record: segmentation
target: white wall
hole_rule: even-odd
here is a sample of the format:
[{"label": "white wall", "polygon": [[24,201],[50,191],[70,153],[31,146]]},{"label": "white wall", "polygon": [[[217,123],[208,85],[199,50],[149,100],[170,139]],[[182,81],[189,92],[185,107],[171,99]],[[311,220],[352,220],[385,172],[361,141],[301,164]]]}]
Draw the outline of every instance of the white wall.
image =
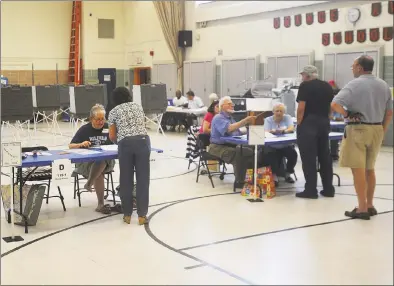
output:
[{"label": "white wall", "polygon": [[[124,5],[123,1],[83,1],[82,6],[82,13],[83,17],[82,24],[82,38],[83,44],[82,48],[83,58],[83,69],[111,68],[124,69],[125,65],[124,47],[125,43],[125,37],[124,32],[125,28],[124,13]],[[98,39],[98,19],[115,19],[115,39]]]},{"label": "white wall", "polygon": [[71,23],[71,16],[72,2],[68,1],[2,1],[1,4],[1,66],[3,70],[30,70],[33,63],[35,70],[55,70],[57,62],[59,70],[68,70],[68,61],[70,41]]},{"label": "white wall", "polygon": [[[152,66],[152,61],[174,61],[166,43],[153,3],[150,1],[124,1],[125,33],[125,41],[126,61],[127,67],[140,66]],[[149,51],[154,51],[154,58],[149,55]],[[140,58],[140,63],[137,62],[137,58]]]},{"label": "white wall", "polygon": [[[366,29],[378,27],[392,26],[393,18],[387,11],[387,1],[383,2],[382,13],[379,17],[371,17],[371,2],[360,2],[336,1],[336,2],[320,4],[305,7],[301,7],[241,17],[218,20],[208,22],[206,28],[196,29],[196,8],[194,2],[186,2],[186,29],[193,30],[194,37],[193,42],[193,47],[187,49],[186,59],[207,58],[216,56],[219,49],[223,49],[223,56],[230,57],[249,55],[262,55],[261,61],[265,62],[265,56],[314,51],[316,60],[322,60],[325,49],[336,47],[340,49],[347,48],[351,49],[372,44],[369,40],[369,34],[366,42],[362,44],[355,42],[350,45],[343,43],[338,46],[333,45],[331,36],[331,44],[328,48],[322,45],[322,33],[330,33],[355,29]],[[322,24],[317,22],[317,11],[328,10],[332,8],[339,8],[339,18],[337,22],[331,22],[327,12],[326,23]],[[354,28],[347,20],[347,7],[359,7],[362,13],[361,18]],[[384,55],[393,55],[393,41],[386,42],[382,38],[376,45],[384,45]],[[314,24],[309,26],[305,24],[305,13],[315,11]],[[293,16],[297,14],[303,14],[303,24],[299,27],[295,27]],[[283,16],[292,16],[292,23],[290,28],[283,28]],[[281,28],[277,30],[273,28],[273,17],[281,17]],[[209,3],[204,9],[217,5],[224,5],[219,3]],[[198,33],[201,38],[198,42],[195,38]],[[219,64],[221,57],[216,57]]]}]

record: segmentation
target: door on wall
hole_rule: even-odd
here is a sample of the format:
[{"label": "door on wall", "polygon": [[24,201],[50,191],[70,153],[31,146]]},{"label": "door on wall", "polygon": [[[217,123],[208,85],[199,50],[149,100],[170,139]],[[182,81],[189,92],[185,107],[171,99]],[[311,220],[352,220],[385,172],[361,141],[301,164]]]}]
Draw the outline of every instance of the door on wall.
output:
[{"label": "door on wall", "polygon": [[222,71],[221,96],[240,96],[245,94],[255,81],[259,79],[259,70],[260,60],[258,56],[254,57],[234,59],[222,60]]},{"label": "door on wall", "polygon": [[336,83],[339,88],[344,88],[348,82],[349,82],[354,79],[354,76],[351,67],[353,64],[354,60],[363,54],[364,53],[360,53],[354,52],[356,53],[338,53],[336,56]]},{"label": "door on wall", "polygon": [[112,92],[116,87],[116,69],[114,68],[99,68],[98,71],[98,79],[100,84],[106,84],[107,88],[107,94],[106,113],[107,118],[109,113],[109,112],[112,108],[112,104],[111,100]]},{"label": "door on wall", "polygon": [[149,67],[137,67],[139,68],[134,68],[132,71],[133,77],[129,80],[133,80],[131,82],[132,85],[136,85],[147,84],[151,82],[151,68]]},{"label": "door on wall", "polygon": [[185,61],[183,66],[184,84],[184,92],[185,94],[190,90],[194,91],[195,95],[201,98],[204,104],[207,106],[209,105],[209,95],[215,91],[216,86],[215,82],[216,82],[215,74],[216,66],[216,60],[215,59],[211,60],[191,61]]},{"label": "door on wall", "polygon": [[357,50],[346,52],[334,52],[326,53],[324,57],[324,80],[335,80],[339,88],[343,88],[349,82],[354,79],[354,76],[351,67],[353,64],[355,59],[362,55],[369,55],[374,59],[375,63],[374,68],[372,72],[376,77],[382,77],[383,73],[383,67],[381,61],[381,49],[377,48],[362,50]]},{"label": "door on wall", "polygon": [[155,84],[156,83],[162,83],[166,84],[167,99],[168,98],[172,98],[175,96],[175,92],[177,88],[177,65],[172,63],[168,64],[154,63],[153,65],[151,77],[151,83]]},{"label": "door on wall", "polygon": [[307,65],[314,64],[314,53],[310,53],[308,54],[297,54],[291,55],[273,56],[267,57],[266,74],[268,78],[267,81],[273,83],[277,87],[278,83],[278,79],[283,78],[296,78],[294,79],[300,78],[299,72],[303,67]]}]

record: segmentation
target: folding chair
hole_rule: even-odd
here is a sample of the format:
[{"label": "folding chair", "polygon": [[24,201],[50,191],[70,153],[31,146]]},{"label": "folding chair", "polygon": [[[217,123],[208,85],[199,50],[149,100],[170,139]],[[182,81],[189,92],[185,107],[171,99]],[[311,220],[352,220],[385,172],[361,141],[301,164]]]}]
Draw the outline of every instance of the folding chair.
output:
[{"label": "folding chair", "polygon": [[[207,134],[199,134],[197,138],[197,144],[199,152],[199,158],[197,174],[196,182],[199,182],[198,181],[200,174],[200,169],[202,166],[206,167],[208,176],[211,182],[212,187],[214,188],[215,187],[212,179],[213,176],[219,175],[220,180],[223,180],[227,170],[224,161],[218,157],[215,156],[211,154],[207,151],[207,148],[210,144],[210,136]],[[216,171],[212,172],[209,168],[209,166],[217,165],[218,163],[219,171]],[[208,163],[208,161],[215,161],[215,163]],[[220,170],[221,166],[222,168],[221,172]]]},{"label": "folding chair", "polygon": [[[64,202],[64,198],[62,194],[59,186],[57,187],[59,195],[50,196],[50,188],[52,177],[52,166],[46,166],[44,167],[38,167],[28,168],[23,171],[22,169],[22,179],[17,174],[16,179],[16,184],[19,184],[21,180],[25,182],[45,182],[43,184],[48,186],[46,195],[44,197],[46,200],[46,204],[48,204],[50,198],[56,197],[60,199],[62,204],[63,210],[66,211],[66,208]],[[23,153],[37,151],[48,151],[48,148],[44,146],[39,146],[35,147],[23,147],[22,150]]]}]

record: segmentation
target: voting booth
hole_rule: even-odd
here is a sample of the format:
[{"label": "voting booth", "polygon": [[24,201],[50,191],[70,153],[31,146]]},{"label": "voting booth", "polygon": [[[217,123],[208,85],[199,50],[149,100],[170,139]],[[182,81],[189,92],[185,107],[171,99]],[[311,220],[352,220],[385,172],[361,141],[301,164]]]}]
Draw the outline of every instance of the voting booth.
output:
[{"label": "voting booth", "polygon": [[59,85],[58,88],[59,98],[60,106],[63,107],[69,107],[70,105],[70,86],[66,85]]},{"label": "voting booth", "polygon": [[58,90],[58,86],[54,85],[49,85],[45,86],[31,86],[32,92],[33,106],[35,110],[42,111],[53,111],[59,109],[60,105],[60,102]]},{"label": "voting booth", "polygon": [[16,121],[25,121],[29,120],[33,118],[33,104],[32,91],[31,87],[9,86],[1,88],[1,122],[7,121],[11,122]]},{"label": "voting booth", "polygon": [[141,98],[141,104],[145,113],[148,114],[161,114],[165,112],[168,106],[166,86],[165,84],[144,84],[140,86]]},{"label": "voting booth", "polygon": [[70,101],[70,112],[74,118],[88,118],[90,113],[91,108],[96,104],[102,104],[105,108],[107,101],[107,89],[105,84],[99,84],[95,85],[89,85],[71,86],[69,87]]}]

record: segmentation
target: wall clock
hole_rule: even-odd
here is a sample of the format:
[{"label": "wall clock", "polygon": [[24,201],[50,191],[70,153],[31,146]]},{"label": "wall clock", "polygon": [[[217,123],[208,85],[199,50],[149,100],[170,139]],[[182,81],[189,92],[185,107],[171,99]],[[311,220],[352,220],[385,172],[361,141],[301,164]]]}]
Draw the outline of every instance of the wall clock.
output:
[{"label": "wall clock", "polygon": [[356,8],[351,8],[348,10],[348,14],[347,16],[350,23],[355,24],[360,18],[361,17],[361,13],[360,9]]}]

